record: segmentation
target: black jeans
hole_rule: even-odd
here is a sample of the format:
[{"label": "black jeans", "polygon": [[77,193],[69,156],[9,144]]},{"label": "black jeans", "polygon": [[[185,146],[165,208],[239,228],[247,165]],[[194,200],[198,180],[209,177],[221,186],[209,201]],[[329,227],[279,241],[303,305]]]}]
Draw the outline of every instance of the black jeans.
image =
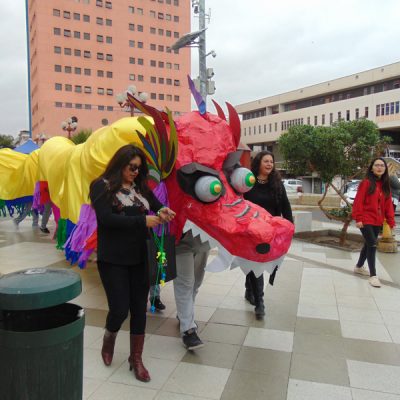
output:
[{"label": "black jeans", "polygon": [[109,311],[106,322],[106,329],[111,332],[117,332],[127,317],[129,310],[131,315],[130,322],[130,334],[144,334],[146,325],[146,319],[147,303],[149,288],[148,272],[144,263],[136,265],[117,265],[98,261],[98,268],[108,301]]},{"label": "black jeans", "polygon": [[365,242],[360,254],[357,264],[358,267],[363,267],[365,260],[367,260],[370,273],[370,276],[376,276],[375,260],[376,256],[376,250],[377,240],[381,227],[381,226],[368,225],[364,225],[360,230],[363,236]]},{"label": "black jeans", "polygon": [[262,273],[258,278],[254,274],[253,270],[246,275],[246,280],[245,285],[246,289],[252,291],[255,299],[256,306],[261,300],[263,300],[264,294],[264,277]]}]

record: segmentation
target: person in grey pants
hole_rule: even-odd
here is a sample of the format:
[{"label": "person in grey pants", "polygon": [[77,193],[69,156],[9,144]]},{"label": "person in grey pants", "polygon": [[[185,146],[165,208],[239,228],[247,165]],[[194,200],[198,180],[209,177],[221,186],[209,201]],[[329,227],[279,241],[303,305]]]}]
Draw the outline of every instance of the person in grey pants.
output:
[{"label": "person in grey pants", "polygon": [[[28,214],[32,211],[32,227],[38,227],[39,217],[37,211],[32,209],[32,202],[30,202],[25,205],[23,210],[20,215],[13,219],[14,224],[18,228],[19,224],[26,218]],[[48,234],[50,232],[47,227],[48,220],[51,214],[51,203],[50,201],[44,205],[44,209],[40,226],[40,230],[44,233]]]},{"label": "person in grey pants", "polygon": [[202,243],[199,237],[193,237],[192,231],[188,231],[182,237],[179,243],[176,247],[176,267],[177,277],[173,280],[175,298],[177,310],[177,317],[180,323],[180,330],[182,337],[183,343],[188,350],[192,350],[205,346],[197,334],[197,325],[194,319],[194,312],[195,298],[204,278],[205,270],[210,248],[208,242]]}]

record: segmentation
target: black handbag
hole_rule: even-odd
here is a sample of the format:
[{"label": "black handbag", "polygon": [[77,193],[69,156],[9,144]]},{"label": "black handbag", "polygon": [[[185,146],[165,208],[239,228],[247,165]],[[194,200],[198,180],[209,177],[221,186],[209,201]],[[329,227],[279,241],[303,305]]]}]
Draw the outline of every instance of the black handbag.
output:
[{"label": "black handbag", "polygon": [[166,254],[167,264],[164,269],[165,273],[164,279],[162,279],[157,260],[158,249],[152,233],[150,237],[146,242],[147,248],[147,260],[149,276],[149,282],[151,286],[154,285],[159,284],[161,279],[165,282],[175,279],[177,275],[176,270],[176,263],[175,240],[175,236],[171,235],[164,235],[164,250]]}]

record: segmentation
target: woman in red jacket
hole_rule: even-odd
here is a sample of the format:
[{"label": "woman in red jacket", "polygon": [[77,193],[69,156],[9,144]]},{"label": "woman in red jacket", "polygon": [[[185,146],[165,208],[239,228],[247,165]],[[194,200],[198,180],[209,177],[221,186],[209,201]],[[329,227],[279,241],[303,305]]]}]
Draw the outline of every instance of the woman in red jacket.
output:
[{"label": "woman in red jacket", "polygon": [[[387,164],[383,158],[375,158],[371,163],[369,167],[365,178],[360,184],[353,204],[352,217],[356,222],[356,226],[360,229],[365,241],[364,245],[360,253],[360,257],[354,270],[355,273],[363,275],[370,275],[369,282],[371,286],[378,287],[382,286],[376,275],[375,263],[377,238],[381,227],[385,219],[391,228],[395,226],[394,215],[394,211],[392,202]],[[366,259],[368,261],[369,273],[363,265]]]}]

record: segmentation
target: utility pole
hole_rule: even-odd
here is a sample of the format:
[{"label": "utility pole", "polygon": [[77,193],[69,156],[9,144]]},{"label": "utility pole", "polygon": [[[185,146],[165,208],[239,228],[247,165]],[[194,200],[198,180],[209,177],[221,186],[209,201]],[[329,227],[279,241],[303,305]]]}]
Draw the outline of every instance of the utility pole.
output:
[{"label": "utility pole", "polygon": [[[199,35],[199,71],[200,89],[200,93],[206,104],[207,90],[207,75],[206,56],[207,58],[206,51],[206,34],[205,30]],[[199,0],[198,6],[199,8],[199,31],[205,29],[205,0]]]}]

